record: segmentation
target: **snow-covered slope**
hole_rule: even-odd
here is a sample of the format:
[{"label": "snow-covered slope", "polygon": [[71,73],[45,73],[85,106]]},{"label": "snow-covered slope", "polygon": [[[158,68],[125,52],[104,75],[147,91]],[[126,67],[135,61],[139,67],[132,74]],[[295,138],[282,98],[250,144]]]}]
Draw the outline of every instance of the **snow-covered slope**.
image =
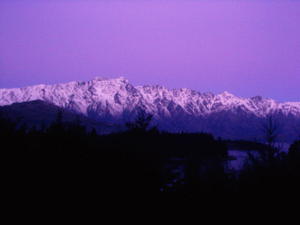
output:
[{"label": "snow-covered slope", "polygon": [[164,117],[170,117],[180,113],[192,116],[204,116],[213,113],[225,111],[237,112],[241,111],[252,114],[259,117],[263,117],[270,113],[281,113],[285,115],[289,115],[300,116],[300,102],[293,102],[279,103],[271,99],[265,99],[259,96],[251,98],[242,98],[226,92],[217,95],[210,93],[202,93],[192,90],[183,88],[170,90],[161,86],[139,86],[135,87],[128,82],[124,77],[113,79],[96,78],[87,82],[72,82],[63,84],[49,85],[39,85],[22,88],[8,89],[0,89],[0,106],[7,105],[19,102],[24,102],[36,100],[41,100],[52,103],[58,106],[70,109],[86,115],[121,117],[126,113],[130,113],[138,109],[143,109],[152,114],[157,118]]}]

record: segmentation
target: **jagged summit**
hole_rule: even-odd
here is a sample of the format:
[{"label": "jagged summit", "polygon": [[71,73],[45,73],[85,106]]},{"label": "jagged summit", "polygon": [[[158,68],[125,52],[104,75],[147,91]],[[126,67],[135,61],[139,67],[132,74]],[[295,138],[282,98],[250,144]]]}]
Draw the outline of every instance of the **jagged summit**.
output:
[{"label": "jagged summit", "polygon": [[97,115],[109,114],[114,116],[118,115],[120,116],[125,112],[131,112],[138,108],[141,108],[153,114],[157,117],[171,116],[179,112],[194,116],[199,116],[216,112],[242,110],[248,113],[262,117],[269,113],[276,112],[287,114],[300,115],[300,102],[293,102],[279,103],[271,99],[265,99],[260,96],[256,96],[251,98],[244,98],[238,97],[226,91],[220,94],[202,93],[187,88],[175,89],[170,90],[162,86],[156,85],[135,86],[131,85],[125,77],[111,78],[96,77],[88,82],[73,82],[51,85],[39,85],[22,88],[6,89],[0,89],[0,105],[7,105],[18,102],[24,102],[36,100],[41,100],[49,102],[61,107],[67,108],[86,115],[90,113]]},{"label": "jagged summit", "polygon": [[98,82],[112,82],[121,83],[119,82],[127,83],[129,82],[126,78],[122,76],[115,78],[110,78],[98,76],[94,77],[91,81]]},{"label": "jagged summit", "polygon": [[219,95],[221,95],[227,97],[231,98],[229,97],[235,97],[233,94],[227,91],[224,91],[224,92]]}]

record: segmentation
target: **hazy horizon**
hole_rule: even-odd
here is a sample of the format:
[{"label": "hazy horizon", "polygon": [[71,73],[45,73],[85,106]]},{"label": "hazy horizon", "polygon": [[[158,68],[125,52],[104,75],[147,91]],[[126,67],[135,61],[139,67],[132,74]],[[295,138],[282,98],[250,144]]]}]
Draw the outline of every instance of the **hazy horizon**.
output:
[{"label": "hazy horizon", "polygon": [[251,1],[247,0],[191,0],[137,1],[133,0],[113,1],[79,0],[74,1],[64,0],[43,1],[31,0],[24,1],[16,0],[1,0],[0,6],[0,88],[22,87],[40,84],[50,84],[74,81],[87,81],[97,76],[111,78],[123,76],[135,85],[151,85],[156,84],[170,88],[187,88],[202,92],[220,93],[227,91],[241,97],[261,96],[279,101],[300,101],[299,87],[300,81],[300,1],[272,0]]}]

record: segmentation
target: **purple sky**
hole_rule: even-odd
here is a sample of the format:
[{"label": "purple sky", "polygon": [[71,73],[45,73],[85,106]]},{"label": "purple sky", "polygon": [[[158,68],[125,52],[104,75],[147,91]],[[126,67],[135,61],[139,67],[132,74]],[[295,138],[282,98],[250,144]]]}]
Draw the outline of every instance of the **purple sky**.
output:
[{"label": "purple sky", "polygon": [[280,101],[300,101],[300,1],[294,0],[96,0],[0,0],[0,88],[18,87],[42,83],[53,83],[77,80],[88,80],[96,76],[112,77],[125,76],[134,84],[160,84],[170,88],[185,87],[194,89],[202,92],[207,91],[218,93],[226,90],[240,96],[247,97],[257,95],[274,98]]}]

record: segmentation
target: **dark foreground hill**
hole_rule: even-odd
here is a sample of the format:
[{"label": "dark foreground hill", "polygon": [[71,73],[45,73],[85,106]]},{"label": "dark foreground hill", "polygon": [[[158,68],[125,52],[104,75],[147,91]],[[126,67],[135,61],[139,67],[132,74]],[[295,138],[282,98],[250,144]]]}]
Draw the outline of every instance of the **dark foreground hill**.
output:
[{"label": "dark foreground hill", "polygon": [[128,126],[128,130],[124,132],[105,135],[98,135],[94,132],[87,132],[85,128],[78,123],[65,123],[58,117],[49,127],[42,130],[36,130],[26,131],[17,127],[6,119],[0,119],[1,156],[4,175],[2,181],[8,188],[7,192],[13,201],[31,202],[38,200],[40,204],[47,202],[61,203],[66,202],[73,204],[89,199],[99,202],[104,199],[124,201],[128,203],[136,199],[145,203],[151,200],[160,205],[162,201],[175,204],[181,202],[192,202],[204,206],[208,203],[216,204],[220,201],[226,203],[236,200],[246,202],[262,199],[266,200],[275,199],[293,199],[299,195],[300,163],[300,145],[298,141],[292,145],[288,154],[279,152],[271,146],[263,151],[258,159],[249,160],[249,166],[238,174],[227,170],[224,164],[228,158],[226,142],[215,139],[211,134],[199,133],[190,134],[162,133],[154,128],[149,127],[149,120],[140,118]]},{"label": "dark foreground hill", "polygon": [[76,112],[56,106],[54,104],[39,100],[27,102],[19,103],[15,103],[11,105],[5,106],[0,106],[0,115],[5,118],[17,124],[18,127],[22,127],[28,129],[34,128],[39,130],[45,128],[49,127],[60,115],[62,122],[67,123],[79,123],[85,126],[89,130],[95,129],[99,133],[110,133],[117,130],[120,130],[121,128],[115,125],[96,121]]}]

